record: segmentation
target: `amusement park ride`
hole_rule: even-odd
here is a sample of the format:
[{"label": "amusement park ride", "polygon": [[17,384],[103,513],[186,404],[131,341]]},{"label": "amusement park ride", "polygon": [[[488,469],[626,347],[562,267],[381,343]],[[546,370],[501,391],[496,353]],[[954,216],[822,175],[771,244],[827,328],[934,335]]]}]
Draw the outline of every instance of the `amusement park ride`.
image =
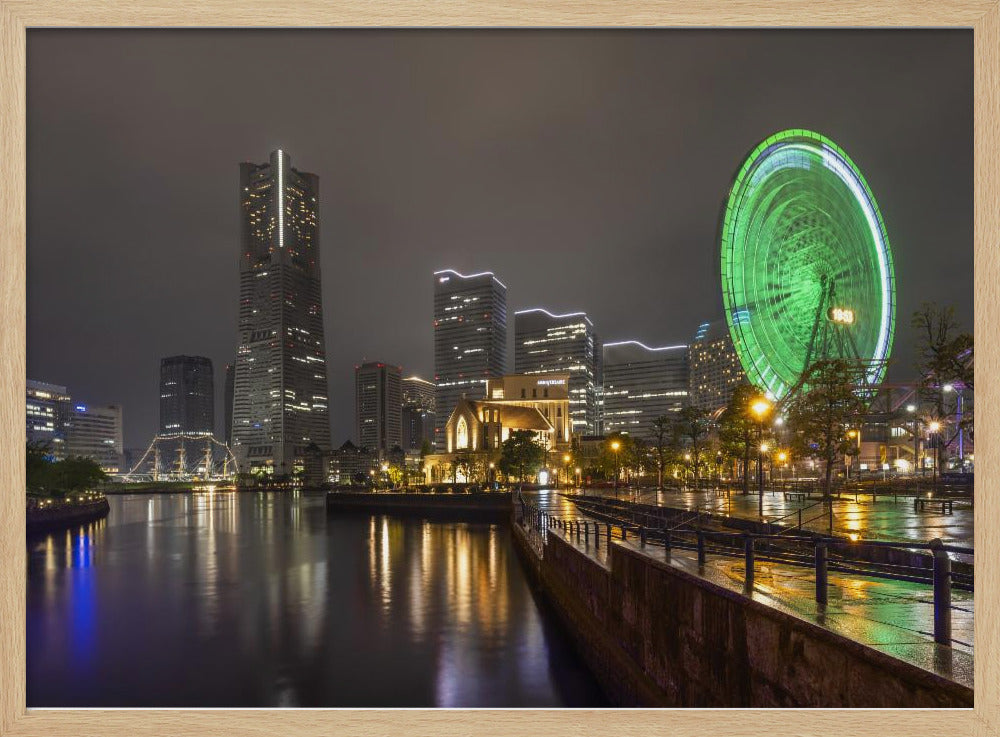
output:
[{"label": "amusement park ride", "polygon": [[858,392],[870,400],[884,379],[894,331],[896,305],[893,263],[885,228],[877,203],[860,171],[843,150],[825,136],[807,130],[790,129],[772,135],[752,150],[734,179],[723,216],[721,231],[721,269],[725,313],[733,343],[748,379],[780,407],[803,389],[809,368],[820,359],[842,359],[856,366]]}]

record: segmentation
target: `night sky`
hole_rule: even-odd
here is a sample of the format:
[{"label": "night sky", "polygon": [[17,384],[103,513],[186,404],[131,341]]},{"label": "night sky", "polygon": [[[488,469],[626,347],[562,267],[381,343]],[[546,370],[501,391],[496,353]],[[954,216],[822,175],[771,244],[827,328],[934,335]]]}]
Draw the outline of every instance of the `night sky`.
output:
[{"label": "night sky", "polygon": [[432,378],[432,271],[493,271],[507,284],[510,340],[514,310],[542,305],[554,311],[587,310],[603,340],[639,339],[651,346],[689,341],[700,321],[722,317],[716,221],[733,175],[749,149],[771,133],[790,127],[814,128],[842,146],[864,173],[881,207],[895,258],[898,312],[890,381],[914,375],[910,315],[924,299],[953,305],[969,331],[973,314],[973,71],[971,31],[159,31],[30,30],[27,49],[28,377],[67,386],[76,401],[123,404],[126,447],[146,446],[157,428],[159,358],[182,353],[210,356],[216,368],[217,426],[222,433],[223,368],[235,353],[238,298],[238,162],[265,162],[271,149],[285,148],[295,168],[319,174],[322,275],[333,437],[337,445],[353,435],[353,365],[365,359],[401,364],[405,373]]}]

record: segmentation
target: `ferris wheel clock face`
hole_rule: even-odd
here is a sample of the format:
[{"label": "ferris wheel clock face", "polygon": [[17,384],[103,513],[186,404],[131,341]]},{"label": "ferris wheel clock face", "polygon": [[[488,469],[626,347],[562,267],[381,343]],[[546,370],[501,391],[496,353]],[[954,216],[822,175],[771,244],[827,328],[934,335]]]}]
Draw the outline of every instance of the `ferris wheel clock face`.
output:
[{"label": "ferris wheel clock face", "polygon": [[824,136],[807,130],[793,129],[777,133],[759,144],[742,165],[731,188],[724,215],[721,240],[722,287],[726,318],[740,361],[750,381],[774,399],[782,399],[795,387],[810,364],[822,358],[842,358],[858,362],[865,383],[871,386],[881,383],[893,338],[895,315],[894,273],[889,243],[877,203],[862,174],[843,150]]}]

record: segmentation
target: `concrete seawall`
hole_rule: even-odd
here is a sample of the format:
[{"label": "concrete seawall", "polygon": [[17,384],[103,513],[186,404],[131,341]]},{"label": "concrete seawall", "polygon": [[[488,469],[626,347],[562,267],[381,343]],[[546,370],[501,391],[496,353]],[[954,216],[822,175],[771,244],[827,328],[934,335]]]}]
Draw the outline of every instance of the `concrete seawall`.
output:
[{"label": "concrete seawall", "polygon": [[30,509],[26,509],[26,529],[28,534],[40,533],[94,521],[107,516],[110,510],[109,502],[105,497],[91,502],[54,504],[50,507]]},{"label": "concrete seawall", "polygon": [[419,515],[457,519],[490,520],[509,520],[512,508],[511,494],[498,492],[458,493],[375,492],[328,492],[326,498],[327,513],[341,511]]},{"label": "concrete seawall", "polygon": [[648,556],[628,544],[612,543],[605,566],[550,531],[543,540],[541,532],[513,523],[512,536],[528,570],[556,610],[581,653],[611,700],[621,706],[713,707],[972,707],[973,690],[890,656]]}]

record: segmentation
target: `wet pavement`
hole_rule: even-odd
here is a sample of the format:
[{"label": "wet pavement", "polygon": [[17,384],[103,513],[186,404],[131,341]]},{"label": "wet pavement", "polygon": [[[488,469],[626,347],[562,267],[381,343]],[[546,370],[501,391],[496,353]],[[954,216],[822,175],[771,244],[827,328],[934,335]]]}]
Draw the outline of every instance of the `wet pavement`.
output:
[{"label": "wet pavement", "polygon": [[[955,500],[952,513],[942,513],[940,504],[927,504],[924,510],[915,510],[913,496],[879,495],[874,503],[871,494],[858,494],[857,501],[853,494],[833,501],[833,535],[871,540],[928,542],[936,537],[948,544],[973,548],[973,508],[969,500]],[[618,489],[618,498],[641,503],[725,515],[754,520],[758,519],[758,496],[755,490],[745,496],[739,491],[727,494],[722,490],[662,490],[634,489]],[[795,526],[798,522],[798,511],[802,510],[803,527],[818,532],[830,532],[830,518],[825,506],[815,498],[802,499],[797,496],[764,490],[764,518],[772,522],[778,521],[785,526]],[[568,495],[577,493],[615,498],[614,489],[565,490]]]},{"label": "wet pavement", "polygon": [[[704,566],[698,564],[696,551],[674,548],[668,563],[767,605],[823,627],[868,646],[972,688],[973,684],[973,593],[952,590],[952,647],[933,642],[933,591],[929,585],[829,571],[828,602],[825,606],[816,603],[814,577],[812,569],[758,560],[754,567],[754,584],[751,593],[745,589],[744,559],[707,553]],[[912,500],[894,502],[880,499],[872,511],[870,502],[835,502],[835,512],[840,511],[845,521],[842,529],[851,530],[848,525],[879,519],[886,529],[905,530],[903,507],[913,510]],[[566,520],[587,520],[572,501],[572,494],[542,490],[524,493],[526,500],[553,516]],[[557,529],[547,529],[544,533],[559,535],[606,566],[607,562],[607,537],[569,535]],[[680,507],[679,499],[689,499],[691,510],[711,508],[696,505],[715,498],[714,491],[685,494],[666,492],[664,506]],[[664,560],[665,552],[661,546],[641,547],[637,541],[614,540],[614,545],[624,545]],[[939,534],[917,537],[921,528],[911,522],[912,536],[900,536],[900,540],[929,539]],[[869,507],[852,511],[856,519],[847,517],[850,507]],[[653,503],[654,493],[641,499],[645,503]],[[967,521],[971,546],[971,511]],[[754,517],[758,498],[752,496]]]}]

